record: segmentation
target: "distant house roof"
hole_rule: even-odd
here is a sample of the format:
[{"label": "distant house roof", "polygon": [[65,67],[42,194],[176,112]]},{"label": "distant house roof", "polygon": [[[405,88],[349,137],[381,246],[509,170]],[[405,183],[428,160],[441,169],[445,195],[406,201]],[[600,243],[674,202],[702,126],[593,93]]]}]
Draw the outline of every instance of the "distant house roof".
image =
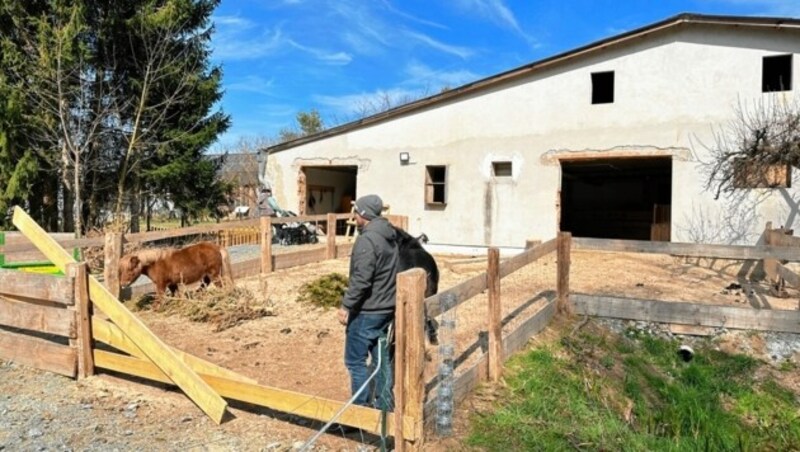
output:
[{"label": "distant house roof", "polygon": [[257,155],[254,153],[229,153],[218,157],[223,161],[219,171],[221,178],[227,181],[235,183],[240,186],[258,186],[258,170]]},{"label": "distant house roof", "polygon": [[687,24],[742,26],[765,28],[800,28],[800,19],[794,18],[733,16],[708,15],[683,13],[653,24],[611,37],[504,72],[431,96],[370,116],[316,133],[272,146],[264,150],[270,153],[279,152],[322,139],[338,135],[386,121],[447,101],[485,90],[498,85],[533,73],[541,69],[592,53],[601,51],[611,47],[667,29]]}]

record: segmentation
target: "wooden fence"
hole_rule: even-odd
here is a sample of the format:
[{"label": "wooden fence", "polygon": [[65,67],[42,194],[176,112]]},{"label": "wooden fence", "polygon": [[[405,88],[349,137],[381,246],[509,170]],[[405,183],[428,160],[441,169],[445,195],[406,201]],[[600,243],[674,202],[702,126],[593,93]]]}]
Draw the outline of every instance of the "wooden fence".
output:
[{"label": "wooden fence", "polygon": [[[595,316],[720,328],[800,333],[800,310],[761,309],[694,303],[615,297],[572,292],[570,295],[577,313]],[[577,238],[573,240],[573,249],[580,250],[645,253],[716,259],[749,260],[764,260],[767,275],[774,279],[781,279],[791,286],[800,289],[800,277],[777,261],[800,261],[800,239],[786,235],[783,230],[773,230],[768,226],[766,245],[755,246],[709,245],[701,244]]]}]

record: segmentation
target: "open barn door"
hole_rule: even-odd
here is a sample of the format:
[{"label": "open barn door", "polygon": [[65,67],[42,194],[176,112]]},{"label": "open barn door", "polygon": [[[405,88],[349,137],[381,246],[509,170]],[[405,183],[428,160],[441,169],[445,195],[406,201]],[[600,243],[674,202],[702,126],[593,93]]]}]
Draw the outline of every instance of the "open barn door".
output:
[{"label": "open barn door", "polygon": [[619,158],[565,161],[561,160],[562,176],[560,230],[572,232],[573,236],[584,237],[663,241],[670,241],[672,163],[671,158]]}]

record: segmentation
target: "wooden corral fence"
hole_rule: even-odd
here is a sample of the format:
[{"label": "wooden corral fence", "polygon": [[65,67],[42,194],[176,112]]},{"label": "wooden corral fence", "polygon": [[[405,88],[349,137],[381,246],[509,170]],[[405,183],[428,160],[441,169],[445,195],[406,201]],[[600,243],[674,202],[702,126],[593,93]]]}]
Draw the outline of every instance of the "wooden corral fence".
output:
[{"label": "wooden corral fence", "polygon": [[[66,272],[67,277],[23,273],[7,271],[0,272],[0,353],[0,358],[12,360],[34,367],[80,377],[92,375],[97,368],[176,385],[216,422],[220,424],[227,411],[227,403],[223,398],[240,401],[320,421],[329,421],[345,403],[259,384],[251,379],[166,345],[157,337],[102,284],[94,277],[86,274],[86,265],[74,262],[71,256],[21,209],[15,208],[13,223],[51,262]],[[381,412],[367,407],[347,406],[337,422],[377,434],[381,433]],[[394,413],[388,413],[388,435],[395,435],[395,427],[400,429],[400,436],[418,444],[420,438],[414,426],[421,423],[407,414],[396,419]],[[116,351],[94,348],[94,342],[102,342]],[[41,340],[42,335],[55,335],[53,341]],[[269,218],[259,219],[262,227],[269,225]]]},{"label": "wooden corral fence", "polygon": [[[638,299],[622,297],[615,297],[581,293],[570,293],[577,313],[595,316],[704,327],[800,333],[800,310],[758,309],[697,303]],[[584,250],[638,253],[663,254],[685,257],[738,260],[764,260],[766,267],[773,266],[767,273],[784,279],[787,284],[800,289],[800,277],[777,261],[800,261],[800,249],[796,238],[787,236],[781,231],[765,241],[769,244],[758,246],[707,245],[701,244],[579,238],[573,239],[573,249]]]}]

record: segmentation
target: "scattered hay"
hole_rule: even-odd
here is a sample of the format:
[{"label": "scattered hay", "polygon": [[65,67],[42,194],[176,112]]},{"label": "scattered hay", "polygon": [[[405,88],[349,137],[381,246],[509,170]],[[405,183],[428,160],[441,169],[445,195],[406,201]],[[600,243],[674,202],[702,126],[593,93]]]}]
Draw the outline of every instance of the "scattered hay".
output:
[{"label": "scattered hay", "polygon": [[235,326],[249,320],[275,315],[273,304],[271,300],[261,301],[254,293],[247,289],[239,287],[221,287],[211,286],[201,290],[181,290],[174,296],[165,296],[162,301],[155,306],[153,296],[147,294],[135,301],[135,310],[150,310],[170,315],[181,315],[194,322],[209,323],[214,324],[214,331],[218,332]]},{"label": "scattered hay", "polygon": [[307,283],[301,286],[297,300],[299,302],[309,303],[326,309],[338,307],[347,288],[348,284],[348,278],[340,273],[330,273]]}]

